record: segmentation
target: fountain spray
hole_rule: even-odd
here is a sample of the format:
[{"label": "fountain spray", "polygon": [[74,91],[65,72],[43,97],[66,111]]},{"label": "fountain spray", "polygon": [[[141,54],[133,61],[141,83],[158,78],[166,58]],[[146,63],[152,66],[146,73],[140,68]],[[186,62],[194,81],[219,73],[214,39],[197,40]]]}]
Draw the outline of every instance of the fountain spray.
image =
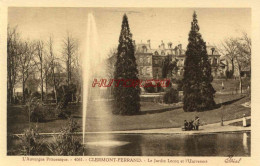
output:
[{"label": "fountain spray", "polygon": [[86,42],[86,46],[85,55],[82,60],[83,62],[83,67],[82,65],[83,72],[82,70],[83,78],[83,116],[82,124],[83,126],[82,135],[83,141],[82,139],[83,146],[85,143],[85,139],[86,123],[86,119],[88,106],[90,85],[89,86],[91,76],[93,76],[93,74],[92,69],[100,62],[100,58],[98,52],[97,38],[98,38],[97,30],[96,25],[93,14],[89,12],[88,16],[87,27]]}]

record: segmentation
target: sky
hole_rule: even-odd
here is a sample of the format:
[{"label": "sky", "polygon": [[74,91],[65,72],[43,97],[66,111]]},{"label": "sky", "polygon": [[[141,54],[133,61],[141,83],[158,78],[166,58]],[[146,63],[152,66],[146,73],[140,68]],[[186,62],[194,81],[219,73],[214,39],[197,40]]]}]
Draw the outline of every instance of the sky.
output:
[{"label": "sky", "polygon": [[42,8],[24,7],[22,8],[12,7],[8,9],[8,24],[12,27],[17,26],[22,38],[33,40],[41,39],[47,41],[50,34],[54,39],[54,45],[56,53],[61,55],[61,46],[62,40],[68,32],[79,41],[81,50],[84,50],[86,43],[86,39],[88,19],[88,14],[91,13],[94,15],[98,37],[98,48],[101,56],[106,57],[110,49],[117,47],[121,26],[123,14],[127,14],[131,32],[136,43],[145,42],[150,39],[152,48],[157,48],[162,40],[166,43],[171,41],[175,47],[175,45],[182,44],[185,50],[188,42],[188,34],[190,30],[193,12],[196,11],[198,18],[198,23],[200,27],[200,32],[205,42],[209,45],[219,45],[226,37],[235,37],[240,36],[242,32],[247,32],[251,37],[251,10],[248,8]]}]

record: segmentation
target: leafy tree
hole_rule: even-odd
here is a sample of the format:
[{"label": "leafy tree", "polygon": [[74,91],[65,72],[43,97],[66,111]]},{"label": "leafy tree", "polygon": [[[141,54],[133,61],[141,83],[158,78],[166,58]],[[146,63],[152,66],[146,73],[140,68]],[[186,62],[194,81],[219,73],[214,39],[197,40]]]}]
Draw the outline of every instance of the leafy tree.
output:
[{"label": "leafy tree", "polygon": [[232,70],[228,72],[230,78],[231,77],[232,77],[236,68],[237,73],[238,71],[239,85],[240,93],[242,93],[242,84],[243,84],[241,76],[241,72],[244,70],[252,71],[251,70],[251,38],[247,33],[243,33],[241,37],[231,38],[231,37],[225,40],[224,44],[222,44],[222,47],[224,48],[220,49],[230,63],[231,61],[232,66]]},{"label": "leafy tree", "polygon": [[[119,43],[117,51],[117,60],[115,65],[115,69],[114,78],[118,80],[122,79],[126,80],[128,79],[137,80],[138,78],[138,72],[137,68],[136,59],[134,55],[134,47],[132,39],[132,35],[130,32],[127,15],[125,14],[123,18],[120,36],[119,39]],[[140,110],[140,88],[139,86],[133,87],[123,87],[123,82],[121,81],[118,86],[114,88],[113,92],[114,98],[115,99],[113,112],[114,114],[129,115],[135,114],[139,112]]]},{"label": "leafy tree", "polygon": [[162,71],[162,76],[163,78],[167,78],[168,75],[172,76],[170,75],[172,75],[172,71],[174,70],[176,71],[178,70],[177,63],[177,59],[176,59],[173,61],[171,61],[169,57],[166,57],[164,61],[163,60]]},{"label": "leafy tree", "polygon": [[184,104],[183,109],[188,112],[195,111],[202,111],[206,109],[212,109],[215,105],[214,99],[214,95],[215,91],[211,84],[213,80],[211,73],[211,66],[208,60],[208,57],[206,49],[206,44],[202,38],[201,34],[199,33],[199,29],[196,12],[194,12],[193,16],[193,20],[191,23],[191,30],[189,34],[189,42],[187,47],[185,64],[184,65],[184,75],[183,82],[184,100]]}]

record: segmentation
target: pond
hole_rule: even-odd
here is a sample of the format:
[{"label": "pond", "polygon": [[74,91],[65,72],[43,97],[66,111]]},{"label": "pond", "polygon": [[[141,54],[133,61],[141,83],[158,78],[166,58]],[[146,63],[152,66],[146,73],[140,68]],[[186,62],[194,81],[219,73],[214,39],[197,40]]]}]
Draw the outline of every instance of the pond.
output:
[{"label": "pond", "polygon": [[241,133],[227,133],[205,134],[190,135],[178,134],[86,134],[86,142],[88,142],[85,146],[86,151],[85,155],[101,156],[99,155],[106,156],[227,156],[231,155],[236,156],[250,156],[251,146],[251,133],[247,132]]},{"label": "pond", "polygon": [[[185,134],[109,134],[99,133],[95,134],[91,133],[86,134],[85,139],[85,155],[88,156],[231,156],[250,156],[251,146],[251,132],[237,132],[233,133],[225,133],[203,134],[191,134],[193,135]],[[9,140],[9,145],[12,144],[8,149],[9,150],[14,146],[19,144],[20,140],[12,138],[14,139]],[[52,141],[54,137],[48,137],[44,140]],[[74,137],[82,138],[81,134]]]}]

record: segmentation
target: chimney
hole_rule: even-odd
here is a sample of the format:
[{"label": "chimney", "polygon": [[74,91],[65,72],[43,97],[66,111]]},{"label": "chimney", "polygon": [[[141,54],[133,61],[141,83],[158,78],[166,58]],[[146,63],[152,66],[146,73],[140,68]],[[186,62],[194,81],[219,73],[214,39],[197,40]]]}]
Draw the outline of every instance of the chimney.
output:
[{"label": "chimney", "polygon": [[175,46],[175,55],[178,55],[178,48],[179,47]]},{"label": "chimney", "polygon": [[182,44],[180,44],[178,45],[180,50],[182,50]]},{"label": "chimney", "polygon": [[165,45],[163,41],[164,40],[160,41],[163,43],[161,43],[162,49],[165,49]]},{"label": "chimney", "polygon": [[169,42],[168,44],[168,48],[171,49],[172,47],[172,42]]},{"label": "chimney", "polygon": [[214,54],[215,48],[213,48],[215,47],[211,48],[212,52],[212,56]]},{"label": "chimney", "polygon": [[151,48],[151,44],[150,40],[147,40],[147,41],[149,48]]},{"label": "chimney", "polygon": [[182,44],[180,44],[178,45],[179,49],[179,53],[181,56],[182,52]]}]

